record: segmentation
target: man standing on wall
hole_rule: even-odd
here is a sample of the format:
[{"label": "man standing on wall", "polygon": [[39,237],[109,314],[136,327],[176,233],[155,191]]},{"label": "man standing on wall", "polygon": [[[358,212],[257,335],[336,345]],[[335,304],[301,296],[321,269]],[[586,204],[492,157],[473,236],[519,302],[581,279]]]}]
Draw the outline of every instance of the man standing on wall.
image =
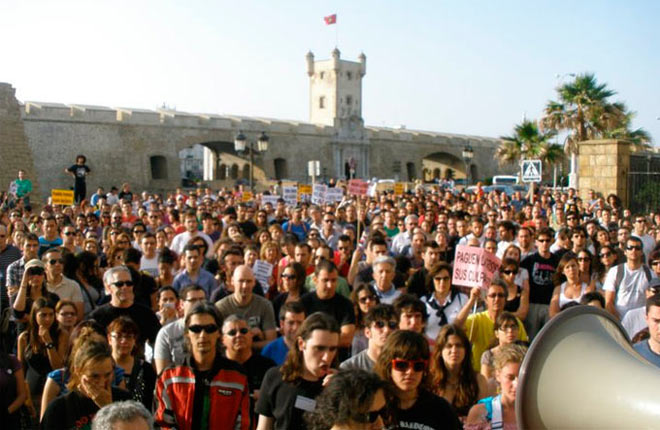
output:
[{"label": "man standing on wall", "polygon": [[86,177],[90,174],[91,170],[86,164],[86,157],[81,154],[76,156],[76,163],[64,171],[69,174],[75,179],[74,186],[74,199],[76,203],[79,203],[86,198]]}]

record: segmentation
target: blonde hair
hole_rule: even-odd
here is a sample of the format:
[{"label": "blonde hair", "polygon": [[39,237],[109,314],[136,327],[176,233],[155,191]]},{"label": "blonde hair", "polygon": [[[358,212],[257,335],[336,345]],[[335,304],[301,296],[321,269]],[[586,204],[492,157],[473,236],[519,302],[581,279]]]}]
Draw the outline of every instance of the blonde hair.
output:
[{"label": "blonde hair", "polygon": [[494,357],[494,367],[496,371],[502,370],[508,363],[515,363],[519,364],[523,362],[525,355],[527,351],[527,348],[521,345],[515,344],[509,344],[500,346]]}]

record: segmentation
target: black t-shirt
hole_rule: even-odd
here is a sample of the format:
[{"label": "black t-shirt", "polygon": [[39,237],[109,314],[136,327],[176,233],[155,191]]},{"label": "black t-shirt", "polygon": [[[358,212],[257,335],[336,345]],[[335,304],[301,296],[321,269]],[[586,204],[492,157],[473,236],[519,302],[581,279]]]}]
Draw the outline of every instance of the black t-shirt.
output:
[{"label": "black t-shirt", "polygon": [[315,404],[314,400],[322,391],[322,380],[314,382],[298,379],[295,383],[283,382],[279,366],[267,371],[261,386],[260,395],[255,410],[258,414],[274,418],[274,430],[287,430],[292,429],[303,430],[307,428],[303,416],[305,412],[314,410]]},{"label": "black t-shirt", "polygon": [[530,294],[529,303],[549,305],[554,288],[552,278],[557,268],[559,258],[552,253],[549,258],[542,258],[537,251],[522,261],[521,266],[527,270],[529,274]]},{"label": "black t-shirt", "polygon": [[115,318],[124,315],[129,316],[137,325],[140,331],[140,338],[138,342],[141,345],[146,339],[153,345],[155,341],[157,334],[161,327],[158,319],[155,314],[151,309],[139,304],[135,303],[131,306],[127,308],[117,308],[108,303],[91,312],[88,319],[94,319],[106,328]]},{"label": "black t-shirt", "polygon": [[[91,424],[94,417],[100,408],[89,398],[81,394],[77,391],[72,391],[65,395],[56,398],[48,407],[41,422],[40,430],[50,430],[91,429]],[[112,386],[112,401],[119,401],[130,400],[132,396],[127,392]]]},{"label": "black t-shirt", "polygon": [[420,298],[427,295],[434,290],[427,285],[427,279],[428,271],[423,267],[414,273],[409,280],[407,285],[408,289],[408,293],[413,294]]},{"label": "black t-shirt", "polygon": [[395,409],[394,414],[396,424],[389,429],[408,429],[441,430],[461,429],[462,427],[457,414],[446,400],[429,392],[421,390],[419,394],[418,398],[414,405],[410,408],[405,410],[399,409]]},{"label": "black t-shirt", "polygon": [[125,200],[131,202],[133,198],[133,195],[131,191],[123,191],[123,190],[118,193],[118,198],[120,201]]},{"label": "black t-shirt", "polygon": [[75,174],[75,181],[76,185],[81,184],[85,184],[86,175],[92,170],[86,165],[81,165],[75,164],[70,167],[66,170]]},{"label": "black t-shirt", "polygon": [[257,423],[258,421],[258,416],[255,412],[255,408],[256,404],[252,396],[253,391],[260,389],[267,371],[276,366],[275,362],[269,358],[256,354],[252,354],[250,358],[245,362],[242,365],[248,378],[248,383],[250,395],[250,409],[252,422]]},{"label": "black t-shirt", "polygon": [[340,326],[351,324],[355,324],[355,315],[353,305],[348,299],[341,295],[336,293],[332,298],[324,300],[319,299],[316,292],[310,292],[305,294],[301,297],[301,301],[305,309],[306,315],[310,315],[315,312],[324,312],[334,317]]}]

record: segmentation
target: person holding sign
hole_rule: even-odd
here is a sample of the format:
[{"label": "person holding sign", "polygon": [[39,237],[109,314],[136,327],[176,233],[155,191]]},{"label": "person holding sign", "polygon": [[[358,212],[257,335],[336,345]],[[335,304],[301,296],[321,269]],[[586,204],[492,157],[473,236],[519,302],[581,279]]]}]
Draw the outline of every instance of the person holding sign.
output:
[{"label": "person holding sign", "polygon": [[[454,322],[459,327],[464,326],[472,345],[472,364],[475,371],[479,372],[481,367],[480,360],[482,354],[491,344],[495,340],[494,329],[494,325],[497,318],[504,310],[504,307],[508,293],[508,289],[506,283],[500,279],[495,279],[491,281],[486,294],[486,310],[478,313],[470,314],[480,296],[481,289],[476,287],[471,290],[470,296],[468,301],[458,314]],[[517,319],[519,328],[517,340],[527,341],[528,337],[524,327],[521,321]]]}]

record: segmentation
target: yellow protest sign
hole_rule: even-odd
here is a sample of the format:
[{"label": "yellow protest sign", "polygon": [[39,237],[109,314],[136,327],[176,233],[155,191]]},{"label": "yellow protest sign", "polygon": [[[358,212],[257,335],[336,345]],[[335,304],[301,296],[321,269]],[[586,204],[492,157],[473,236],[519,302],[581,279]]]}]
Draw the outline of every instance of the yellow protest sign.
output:
[{"label": "yellow protest sign", "polygon": [[253,199],[253,195],[252,192],[248,191],[243,191],[242,194],[242,202],[248,202],[252,200]]},{"label": "yellow protest sign", "polygon": [[307,184],[301,184],[299,185],[298,186],[298,194],[297,192],[298,201],[303,201],[308,200],[311,198],[312,192],[312,186]]},{"label": "yellow protest sign", "polygon": [[394,184],[394,194],[397,195],[403,195],[405,187],[405,184],[401,182],[398,182]]},{"label": "yellow protest sign", "polygon": [[51,192],[52,204],[63,205],[70,205],[74,204],[74,190],[56,189],[52,189]]}]

